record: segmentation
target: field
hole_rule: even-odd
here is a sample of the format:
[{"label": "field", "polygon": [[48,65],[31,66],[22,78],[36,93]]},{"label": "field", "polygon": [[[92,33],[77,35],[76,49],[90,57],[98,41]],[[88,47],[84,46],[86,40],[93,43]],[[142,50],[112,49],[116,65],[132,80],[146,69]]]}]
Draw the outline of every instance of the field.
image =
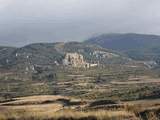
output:
[{"label": "field", "polygon": [[141,100],[137,101],[110,103],[114,101],[110,101],[105,100],[97,101],[84,101],[86,100],[80,101],[82,100],[67,97],[59,96],[43,95],[45,96],[33,96],[17,98],[14,98],[13,101],[1,103],[0,106],[0,119],[3,120],[56,120],[73,120],[71,119],[79,120],[114,120],[112,119],[121,120],[142,120],[147,118],[148,120],[159,119],[158,113],[160,109],[160,101],[159,99],[155,100]]},{"label": "field", "polygon": [[[123,65],[109,65],[97,68],[87,69],[57,68],[54,78],[42,77],[38,75],[32,74],[25,74],[19,73],[12,71],[8,72],[1,72],[0,77],[0,95],[1,93],[0,102],[0,120],[67,120],[159,120],[160,118],[159,114],[160,110],[160,80],[159,76],[156,71],[147,68],[143,66]],[[49,73],[52,71],[44,71],[46,72],[41,74]]]}]

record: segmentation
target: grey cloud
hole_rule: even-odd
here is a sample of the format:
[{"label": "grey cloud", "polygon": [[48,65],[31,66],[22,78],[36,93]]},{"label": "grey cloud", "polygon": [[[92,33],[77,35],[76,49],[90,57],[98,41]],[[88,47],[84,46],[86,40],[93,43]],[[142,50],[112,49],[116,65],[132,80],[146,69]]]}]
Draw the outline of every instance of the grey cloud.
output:
[{"label": "grey cloud", "polygon": [[91,36],[95,34],[107,33],[114,32],[134,32],[139,33],[160,34],[160,28],[158,27],[160,24],[160,15],[159,13],[160,1],[158,0],[149,1],[145,0],[0,0],[0,45],[9,45],[20,46],[31,43],[36,42],[44,42],[67,41],[80,41],[86,39]]}]

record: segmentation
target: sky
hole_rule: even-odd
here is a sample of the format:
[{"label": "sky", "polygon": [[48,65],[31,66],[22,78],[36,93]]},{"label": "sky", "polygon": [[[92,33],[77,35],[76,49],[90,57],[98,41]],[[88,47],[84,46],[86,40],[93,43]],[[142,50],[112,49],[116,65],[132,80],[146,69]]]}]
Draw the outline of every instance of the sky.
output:
[{"label": "sky", "polygon": [[160,35],[160,0],[0,0],[0,46],[23,46],[27,44],[39,42],[44,42],[81,41],[85,40],[90,37],[105,33],[134,33],[155,34]]}]

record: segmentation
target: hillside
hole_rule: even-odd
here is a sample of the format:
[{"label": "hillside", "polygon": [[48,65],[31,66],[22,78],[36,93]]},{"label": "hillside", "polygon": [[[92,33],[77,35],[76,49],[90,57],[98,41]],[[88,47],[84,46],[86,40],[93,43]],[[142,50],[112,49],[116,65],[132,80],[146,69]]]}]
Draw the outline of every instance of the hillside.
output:
[{"label": "hillside", "polygon": [[[68,120],[107,120],[105,118],[119,120],[139,120],[139,118],[143,120],[151,120],[149,115],[152,114],[155,119],[159,119],[159,111],[160,105],[159,101],[160,95],[160,74],[152,69],[150,69],[141,62],[132,60],[120,53],[109,49],[103,48],[97,45],[74,42],[70,42],[68,43],[41,43],[31,44],[20,48],[2,47],[0,54],[2,56],[0,60],[1,65],[0,70],[0,119],[7,120],[23,120],[21,119],[30,120],[34,119],[39,120],[62,120],[60,119]],[[78,55],[74,59],[82,60],[80,56],[83,56],[85,63],[101,63],[94,67],[89,67],[82,68],[64,65],[63,61],[67,54],[74,55]],[[147,116],[149,119],[145,119]]]},{"label": "hillside", "polygon": [[10,56],[13,52],[13,51],[17,49],[13,47],[6,47],[0,46],[0,61],[1,61],[6,58]]},{"label": "hillside", "polygon": [[117,50],[124,53],[130,57],[137,60],[159,60],[160,54],[160,36],[155,35],[137,34],[133,33],[123,34],[114,33],[116,34],[104,34],[94,37],[91,38],[85,41],[85,43],[87,43],[96,44],[108,49]]},{"label": "hillside", "polygon": [[[103,48],[100,47],[96,45],[87,45],[83,43],[74,42],[71,42],[67,43],[40,43],[32,44],[19,48],[6,48],[4,52],[4,49],[0,51],[0,55],[2,56],[0,60],[0,65],[5,68],[13,68],[22,69],[22,70],[26,68],[26,66],[29,66],[30,67],[38,65],[43,66],[53,66],[55,65],[55,61],[59,63],[60,64],[62,64],[62,60],[63,60],[66,53],[75,53],[75,52],[79,53],[83,55],[86,61],[91,62],[97,62],[99,61],[105,63],[113,61],[113,58],[114,60],[116,58],[115,62],[124,62],[125,58],[119,54],[110,50]],[[108,57],[103,57],[101,56],[105,55]]]}]

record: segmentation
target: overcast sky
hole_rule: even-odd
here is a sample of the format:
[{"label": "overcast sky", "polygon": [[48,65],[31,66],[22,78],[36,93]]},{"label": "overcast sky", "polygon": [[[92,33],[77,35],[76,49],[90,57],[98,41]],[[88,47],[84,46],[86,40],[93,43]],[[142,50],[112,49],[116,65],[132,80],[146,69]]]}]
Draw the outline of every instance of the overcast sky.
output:
[{"label": "overcast sky", "polygon": [[71,41],[81,41],[86,39],[91,36],[103,33],[129,33],[133,32],[140,33],[152,34],[156,34],[160,35],[160,0],[0,0],[0,45],[15,46],[22,46],[30,43],[41,42]]}]

